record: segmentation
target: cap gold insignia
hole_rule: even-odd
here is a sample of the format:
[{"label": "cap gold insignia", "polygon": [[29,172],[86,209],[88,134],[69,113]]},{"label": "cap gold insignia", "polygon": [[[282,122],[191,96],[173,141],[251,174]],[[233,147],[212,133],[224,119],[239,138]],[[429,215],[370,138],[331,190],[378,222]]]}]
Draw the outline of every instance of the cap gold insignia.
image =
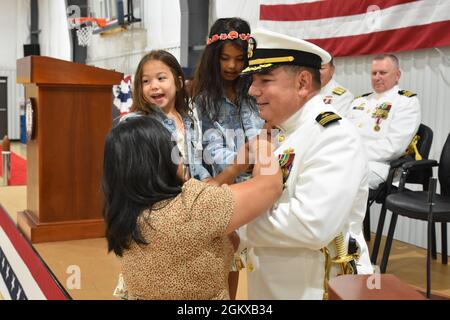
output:
[{"label": "cap gold insignia", "polygon": [[264,64],[256,66],[250,67],[248,67],[242,71],[242,73],[246,73],[254,71],[258,71],[265,68],[271,67],[274,64],[268,63],[270,64]]},{"label": "cap gold insignia", "polygon": [[288,56],[284,57],[278,57],[266,58],[262,58],[248,61],[250,66],[256,65],[269,63],[273,64],[274,63],[291,62],[295,60],[296,59],[292,56]]}]

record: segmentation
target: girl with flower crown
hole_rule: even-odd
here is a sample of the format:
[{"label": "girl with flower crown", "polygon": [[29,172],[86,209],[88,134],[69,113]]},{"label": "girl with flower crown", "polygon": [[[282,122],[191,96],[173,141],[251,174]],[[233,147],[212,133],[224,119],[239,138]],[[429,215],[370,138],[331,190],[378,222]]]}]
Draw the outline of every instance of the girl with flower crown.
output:
[{"label": "girl with flower crown", "polygon": [[[258,134],[264,123],[260,117],[255,101],[247,94],[251,79],[241,77],[240,73],[248,64],[247,54],[251,30],[249,25],[245,20],[238,18],[223,18],[215,21],[210,30],[207,42],[194,76],[191,86],[191,97],[202,127],[203,139],[203,164],[208,170],[208,175],[204,175],[201,179],[207,180],[217,176],[232,164],[237,162],[236,157],[239,149],[250,139]],[[237,273],[230,273],[230,292],[232,297],[237,287]],[[240,182],[249,177],[250,173],[242,173],[233,182]],[[239,270],[241,265],[234,265],[233,270]],[[237,259],[238,264],[245,261]]]}]

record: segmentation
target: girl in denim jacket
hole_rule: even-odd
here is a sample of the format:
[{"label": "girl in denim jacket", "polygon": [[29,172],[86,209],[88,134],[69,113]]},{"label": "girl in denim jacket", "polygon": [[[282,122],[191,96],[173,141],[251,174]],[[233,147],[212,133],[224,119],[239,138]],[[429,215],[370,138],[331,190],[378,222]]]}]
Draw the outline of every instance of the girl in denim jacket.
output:
[{"label": "girl in denim jacket", "polygon": [[[215,177],[235,161],[238,151],[247,140],[254,137],[258,134],[264,123],[260,116],[254,100],[247,93],[250,84],[248,79],[241,78],[240,73],[246,66],[248,62],[247,54],[250,35],[250,26],[246,21],[239,18],[223,18],[216,21],[211,28],[207,44],[195,73],[191,88],[192,100],[198,113],[202,128],[203,136],[203,163],[208,170],[210,177]],[[243,173],[234,182],[242,181],[250,175]]]},{"label": "girl in denim jacket", "polygon": [[[191,95],[194,106],[198,113],[202,129],[203,164],[208,170],[209,175],[204,178],[217,180],[223,172],[229,170],[230,166],[242,160],[237,155],[248,140],[258,135],[265,122],[260,117],[255,101],[247,93],[250,85],[249,78],[240,78],[240,73],[248,65],[248,49],[251,36],[249,23],[239,18],[223,18],[217,20],[212,26],[209,33],[207,44],[195,73],[191,86]],[[232,271],[239,271],[245,264],[245,249],[237,252],[229,279],[231,297],[234,298],[237,291],[238,273]],[[243,172],[235,179],[221,182],[228,183],[240,182],[250,177],[250,173]],[[236,236],[235,242],[239,244],[239,237]],[[239,235],[243,236],[244,231],[240,230]]]},{"label": "girl in denim jacket", "polygon": [[199,179],[204,176],[206,171],[201,164],[201,155],[195,148],[201,140],[201,131],[192,111],[189,107],[187,93],[184,86],[184,76],[181,67],[175,57],[167,51],[161,50],[153,50],[142,58],[136,71],[133,86],[133,103],[131,108],[131,112],[122,117],[121,121],[138,116],[151,116],[158,120],[168,129],[172,136],[172,140],[176,141],[183,163],[183,175],[187,181],[190,177]]}]

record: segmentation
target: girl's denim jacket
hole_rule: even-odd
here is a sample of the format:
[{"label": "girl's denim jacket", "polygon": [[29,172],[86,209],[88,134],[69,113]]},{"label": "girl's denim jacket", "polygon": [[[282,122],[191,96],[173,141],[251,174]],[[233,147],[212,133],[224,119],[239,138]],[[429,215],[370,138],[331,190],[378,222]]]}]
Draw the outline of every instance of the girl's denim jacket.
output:
[{"label": "girl's denim jacket", "polygon": [[[187,157],[184,164],[189,168],[190,177],[202,180],[210,176],[206,168],[202,164],[201,130],[196,113],[191,117],[184,116],[183,121],[185,129],[185,138]],[[176,136],[177,134],[175,121],[169,118],[158,108],[153,108],[153,112],[150,116],[160,121],[168,130],[171,133],[172,141],[177,142]],[[123,116],[119,121],[124,121],[127,119],[144,115],[138,112],[132,112]]]},{"label": "girl's denim jacket", "polygon": [[[239,108],[226,97],[222,97],[215,120],[209,110],[196,106],[198,114],[201,123],[202,131],[203,163],[212,177],[216,176],[232,163],[236,156],[241,146],[248,140],[259,134],[265,122],[260,118],[258,109],[253,98],[241,99]],[[238,182],[245,180],[250,174],[243,174],[235,180]]]}]

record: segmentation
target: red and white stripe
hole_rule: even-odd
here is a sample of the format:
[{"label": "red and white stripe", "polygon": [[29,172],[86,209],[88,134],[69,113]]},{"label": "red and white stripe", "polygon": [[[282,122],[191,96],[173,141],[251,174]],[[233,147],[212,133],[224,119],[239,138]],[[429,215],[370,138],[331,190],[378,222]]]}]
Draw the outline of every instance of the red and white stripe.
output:
[{"label": "red and white stripe", "polygon": [[262,0],[260,8],[260,19],[259,26],[271,30],[313,42],[336,56],[350,56],[391,52],[395,52],[450,45],[450,1],[446,0],[358,0],[284,1]]},{"label": "red and white stripe", "polygon": [[[29,300],[67,300],[68,298],[46,267],[34,251],[31,246],[18,230],[16,226],[4,209],[0,205],[0,247],[6,256],[8,262]],[[7,300],[15,300],[15,297],[11,297],[6,286],[5,281],[0,273],[0,296]]]}]

